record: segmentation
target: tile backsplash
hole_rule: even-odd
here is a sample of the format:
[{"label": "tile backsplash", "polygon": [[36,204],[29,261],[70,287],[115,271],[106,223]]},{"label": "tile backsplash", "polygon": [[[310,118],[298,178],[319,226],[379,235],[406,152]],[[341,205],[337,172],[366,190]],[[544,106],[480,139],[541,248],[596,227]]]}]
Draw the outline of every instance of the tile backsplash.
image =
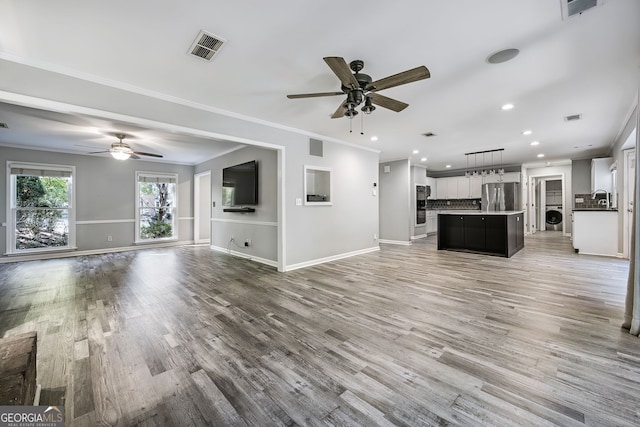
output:
[{"label": "tile backsplash", "polygon": [[606,200],[606,195],[603,193],[599,193],[595,195],[595,199],[593,199],[591,193],[585,194],[575,194],[574,203],[574,208],[579,209],[596,209],[600,208],[602,209],[606,209],[609,207],[600,200]]},{"label": "tile backsplash", "polygon": [[454,210],[480,210],[481,206],[481,199],[453,199],[449,200],[445,199],[437,199],[433,200],[427,200],[427,210],[445,210],[449,209]]}]

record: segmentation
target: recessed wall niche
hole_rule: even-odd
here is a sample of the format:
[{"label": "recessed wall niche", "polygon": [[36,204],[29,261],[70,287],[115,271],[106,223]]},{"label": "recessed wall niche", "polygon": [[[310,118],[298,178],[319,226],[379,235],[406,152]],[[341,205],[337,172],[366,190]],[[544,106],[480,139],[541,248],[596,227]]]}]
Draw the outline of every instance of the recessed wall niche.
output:
[{"label": "recessed wall niche", "polygon": [[305,192],[304,197],[304,201],[305,205],[332,205],[332,200],[331,195],[332,191],[331,178],[331,169],[323,167],[304,165],[304,188]]}]

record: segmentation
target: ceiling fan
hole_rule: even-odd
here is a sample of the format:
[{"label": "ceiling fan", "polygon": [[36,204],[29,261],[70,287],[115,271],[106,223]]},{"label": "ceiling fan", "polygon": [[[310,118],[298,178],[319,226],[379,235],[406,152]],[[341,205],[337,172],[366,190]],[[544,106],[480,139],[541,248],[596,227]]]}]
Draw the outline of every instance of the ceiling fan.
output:
[{"label": "ceiling fan", "polygon": [[351,119],[358,114],[356,107],[364,102],[364,106],[360,109],[367,115],[376,109],[375,105],[397,112],[404,110],[409,104],[378,94],[377,91],[429,78],[431,73],[424,65],[375,81],[368,75],[360,72],[364,67],[364,61],[360,60],[351,61],[348,65],[342,57],[325,57],[323,59],[342,83],[341,91],[317,93],[286,95],[290,99],[344,95],[346,93],[347,97],[330,118],[339,118],[345,116]]},{"label": "ceiling fan", "polygon": [[113,158],[120,160],[125,160],[129,158],[136,159],[140,159],[139,155],[140,156],[147,156],[161,158],[164,156],[158,154],[135,151],[126,143],[123,142],[123,140],[127,135],[118,133],[114,135],[120,141],[112,143],[110,149],[104,151],[92,152],[88,154],[110,153]]}]

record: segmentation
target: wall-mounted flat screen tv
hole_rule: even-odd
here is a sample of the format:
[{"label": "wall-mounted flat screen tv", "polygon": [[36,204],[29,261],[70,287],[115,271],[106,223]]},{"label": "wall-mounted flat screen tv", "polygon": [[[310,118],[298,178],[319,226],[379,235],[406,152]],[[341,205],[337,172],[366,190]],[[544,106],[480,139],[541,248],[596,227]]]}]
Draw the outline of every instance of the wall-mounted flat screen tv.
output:
[{"label": "wall-mounted flat screen tv", "polygon": [[223,169],[223,179],[222,198],[223,206],[233,206],[258,205],[258,164],[256,160],[228,167]]}]

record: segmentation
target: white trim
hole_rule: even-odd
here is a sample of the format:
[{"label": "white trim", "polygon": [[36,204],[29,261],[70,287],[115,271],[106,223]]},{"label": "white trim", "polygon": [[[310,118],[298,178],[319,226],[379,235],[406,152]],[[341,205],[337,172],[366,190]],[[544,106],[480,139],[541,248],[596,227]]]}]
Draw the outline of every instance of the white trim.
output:
[{"label": "white trim", "polygon": [[395,240],[379,239],[379,243],[388,244],[400,245],[404,245],[407,246],[412,245],[412,242],[410,241],[399,241]]},{"label": "white trim", "polygon": [[277,149],[277,184],[278,188],[277,195],[277,224],[278,228],[277,251],[277,257],[278,263],[277,267],[279,272],[285,271],[286,261],[286,219],[285,190],[286,186],[285,173],[285,148]]},{"label": "white trim", "polygon": [[221,218],[211,218],[211,222],[233,223],[242,224],[255,225],[270,226],[277,227],[279,223],[275,222],[258,221],[246,220],[241,220]]},{"label": "white trim", "polygon": [[194,219],[194,217],[178,217],[177,220],[180,221],[193,221]]},{"label": "white trim", "polygon": [[271,266],[277,268],[279,263],[276,261],[250,255],[240,252],[212,245],[210,246],[212,250],[234,256],[257,262]]},{"label": "white trim", "polygon": [[76,225],[81,225],[102,224],[123,223],[135,223],[135,219],[107,219],[105,220],[94,220],[76,221]]},{"label": "white trim", "polygon": [[[193,192],[194,196],[193,209],[194,215],[193,238],[196,243],[211,243],[211,228],[210,230],[208,239],[199,239],[200,231],[200,223],[201,217],[200,210],[202,201],[200,195],[201,179],[208,177],[209,179],[209,183],[211,183],[211,170],[206,171],[194,174],[194,183]],[[208,217],[211,218],[211,212],[212,208],[211,201],[211,191],[209,195],[208,209],[209,213]],[[210,229],[210,222],[209,227]]]},{"label": "white trim", "polygon": [[[192,108],[246,121],[311,137],[326,140],[379,154],[381,151],[368,147],[347,142],[331,137],[310,132],[295,128],[240,114],[226,110],[153,91],[136,86],[127,84],[86,73],[84,73],[40,61],[35,61],[9,54],[4,52],[0,52],[0,60],[4,60],[56,73],[65,75],[83,80],[145,96]],[[0,97],[3,97],[8,92],[0,91]]]},{"label": "white trim", "polygon": [[25,255],[19,254],[8,257],[0,257],[0,264],[15,262],[30,261],[64,258],[91,255],[97,255],[109,253],[113,253],[146,249],[176,246],[184,246],[193,245],[194,241],[181,241],[177,242],[153,243],[145,245],[110,248],[106,248],[91,250],[60,252],[51,252],[36,254]]},{"label": "white trim", "polygon": [[340,254],[318,259],[307,261],[301,263],[289,265],[285,267],[284,271],[292,271],[298,269],[320,264],[334,261],[350,257],[378,251],[381,250],[379,246],[373,247],[351,252]]},{"label": "white trim", "polygon": [[[427,234],[422,234],[415,236],[411,236],[411,240],[415,240],[425,238],[429,235]],[[423,226],[421,225],[423,224],[419,225],[419,226]]]}]

